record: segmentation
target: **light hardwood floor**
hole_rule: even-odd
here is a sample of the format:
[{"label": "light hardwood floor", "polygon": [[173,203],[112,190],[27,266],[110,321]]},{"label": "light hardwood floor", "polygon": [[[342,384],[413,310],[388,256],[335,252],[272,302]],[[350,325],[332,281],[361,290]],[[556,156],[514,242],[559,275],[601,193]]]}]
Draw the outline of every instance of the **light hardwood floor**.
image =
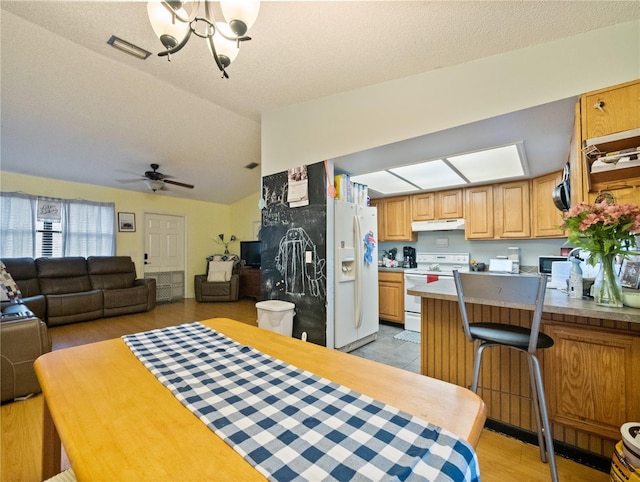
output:
[{"label": "light hardwood floor", "polygon": [[[236,303],[212,303],[200,304],[191,299],[175,303],[159,305],[152,312],[106,319],[57,327],[50,329],[54,350],[108,339],[131,333],[173,325],[185,322],[220,317],[230,318],[257,326],[254,300],[242,300]],[[4,404],[0,409],[1,446],[0,473],[2,482],[40,481],[40,461],[42,430],[42,394],[27,400]],[[523,481],[549,481],[548,465],[540,463],[538,448],[484,429],[477,449],[482,478],[484,482]],[[603,482],[610,480],[608,475],[568,460],[558,457],[557,462],[560,481]]]}]

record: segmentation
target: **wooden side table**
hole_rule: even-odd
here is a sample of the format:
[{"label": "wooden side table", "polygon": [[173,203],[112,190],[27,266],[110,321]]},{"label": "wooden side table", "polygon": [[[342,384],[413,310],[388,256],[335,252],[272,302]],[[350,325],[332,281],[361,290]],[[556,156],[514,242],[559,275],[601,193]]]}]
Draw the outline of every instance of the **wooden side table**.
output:
[{"label": "wooden side table", "polygon": [[261,300],[261,269],[252,267],[240,267],[240,297],[252,297],[259,301]]}]

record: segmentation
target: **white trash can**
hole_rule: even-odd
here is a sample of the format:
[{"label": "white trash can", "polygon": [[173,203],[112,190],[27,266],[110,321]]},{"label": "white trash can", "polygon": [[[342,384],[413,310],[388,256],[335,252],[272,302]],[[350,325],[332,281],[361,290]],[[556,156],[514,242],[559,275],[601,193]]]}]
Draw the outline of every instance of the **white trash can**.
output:
[{"label": "white trash can", "polygon": [[280,300],[269,300],[256,303],[258,318],[258,327],[288,336],[292,336],[293,323],[293,319],[295,312],[295,304]]}]

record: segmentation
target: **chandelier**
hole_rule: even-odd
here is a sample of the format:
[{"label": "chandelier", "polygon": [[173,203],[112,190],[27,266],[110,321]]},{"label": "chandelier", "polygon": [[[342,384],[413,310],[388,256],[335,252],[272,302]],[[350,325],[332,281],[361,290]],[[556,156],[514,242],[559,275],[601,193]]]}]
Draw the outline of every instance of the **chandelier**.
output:
[{"label": "chandelier", "polygon": [[[166,56],[171,61],[171,55],[179,51],[186,45],[192,34],[204,39],[207,43],[209,50],[224,78],[229,78],[226,69],[237,56],[240,46],[240,42],[251,40],[246,34],[256,20],[260,5],[259,0],[221,0],[220,7],[226,22],[216,22],[211,11],[211,2],[204,0],[181,1],[177,0],[151,0],[147,6],[148,16],[153,29],[166,50],[158,53],[158,56]],[[203,3],[204,14],[202,16],[201,7]]]}]

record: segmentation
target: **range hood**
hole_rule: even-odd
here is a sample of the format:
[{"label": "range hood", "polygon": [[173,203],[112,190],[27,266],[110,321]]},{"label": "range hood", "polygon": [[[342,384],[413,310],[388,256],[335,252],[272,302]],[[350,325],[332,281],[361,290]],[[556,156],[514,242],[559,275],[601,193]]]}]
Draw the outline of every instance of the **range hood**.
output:
[{"label": "range hood", "polygon": [[434,220],[426,221],[415,221],[411,224],[413,232],[434,231],[464,230],[464,219],[459,219]]}]

